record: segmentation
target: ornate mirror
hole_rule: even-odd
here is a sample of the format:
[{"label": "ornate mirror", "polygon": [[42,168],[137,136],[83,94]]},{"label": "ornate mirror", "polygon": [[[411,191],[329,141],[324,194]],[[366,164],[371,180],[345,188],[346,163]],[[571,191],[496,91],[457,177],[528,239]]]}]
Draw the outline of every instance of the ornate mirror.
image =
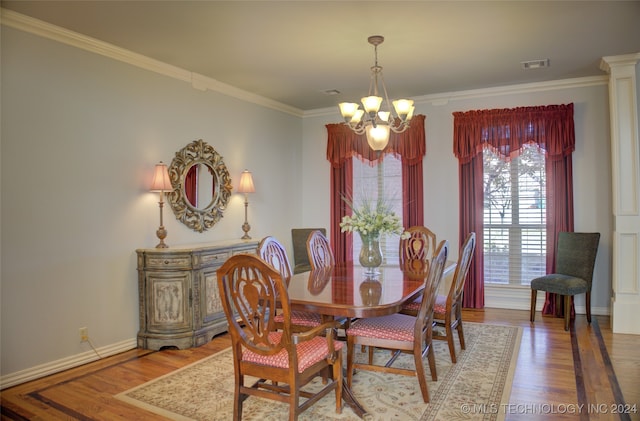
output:
[{"label": "ornate mirror", "polygon": [[174,190],[166,196],[177,219],[195,231],[202,232],[210,228],[218,222],[222,216],[232,192],[231,178],[221,156],[207,143],[201,139],[192,142],[176,153],[169,168],[169,175]]}]

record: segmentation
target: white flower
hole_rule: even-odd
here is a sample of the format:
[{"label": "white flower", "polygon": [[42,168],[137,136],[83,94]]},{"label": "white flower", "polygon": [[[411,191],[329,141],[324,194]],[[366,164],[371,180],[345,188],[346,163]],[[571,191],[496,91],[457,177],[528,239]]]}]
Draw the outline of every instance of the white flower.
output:
[{"label": "white flower", "polygon": [[384,233],[395,234],[400,234],[403,239],[408,234],[404,232],[400,219],[391,209],[383,199],[379,198],[374,206],[370,201],[364,200],[360,207],[354,207],[352,201],[344,198],[345,202],[348,204],[352,211],[352,216],[347,215],[343,217],[340,224],[341,232],[346,232],[350,233],[357,232],[364,236],[372,235],[377,236]]}]

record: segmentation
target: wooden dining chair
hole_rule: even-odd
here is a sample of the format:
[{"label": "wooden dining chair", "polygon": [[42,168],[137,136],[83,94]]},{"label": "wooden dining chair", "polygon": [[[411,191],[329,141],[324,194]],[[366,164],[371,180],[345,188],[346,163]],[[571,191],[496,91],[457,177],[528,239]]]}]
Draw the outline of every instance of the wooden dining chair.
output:
[{"label": "wooden dining chair", "polygon": [[307,251],[311,268],[311,270],[334,267],[335,265],[335,260],[334,255],[327,238],[320,230],[314,230],[309,235],[307,239]]},{"label": "wooden dining chair", "polygon": [[[433,256],[436,250],[436,235],[430,230],[423,226],[411,226],[404,231],[409,233],[409,237],[400,239],[399,244],[399,264],[405,274],[413,274],[419,276],[423,268],[421,267],[425,261],[429,261]],[[413,316],[417,315],[420,305],[420,296],[414,302],[403,305],[401,312]]]},{"label": "wooden dining chair", "polygon": [[434,330],[433,340],[434,339],[447,341],[452,363],[457,363],[453,333],[454,329],[456,330],[460,344],[462,350],[466,349],[462,319],[462,301],[464,288],[475,249],[476,241],[475,233],[471,232],[467,236],[460,251],[454,275],[447,295],[437,295],[434,307],[434,325],[444,329],[444,334],[438,329]]},{"label": "wooden dining chair", "polygon": [[[470,232],[467,236],[461,248],[452,281],[447,294],[446,295],[438,294],[434,305],[434,325],[445,329],[443,334],[440,329],[434,329],[433,339],[442,340],[446,340],[449,348],[452,363],[456,363],[455,343],[453,336],[453,329],[457,331],[461,349],[465,349],[464,331],[462,321],[462,300],[464,285],[468,276],[469,267],[474,253],[476,241],[474,232]],[[416,316],[421,306],[419,297],[418,299],[402,306],[401,313]]]},{"label": "wooden dining chair", "polygon": [[[435,358],[432,346],[433,310],[435,299],[443,274],[448,252],[448,241],[442,241],[438,247],[436,256],[429,262],[425,262],[428,267],[420,310],[416,317],[398,313],[379,317],[357,319],[347,330],[347,385],[351,387],[354,369],[359,369],[413,376],[417,376],[424,402],[429,403],[429,395],[423,358],[427,355],[432,380],[437,381]],[[371,352],[367,363],[354,363],[354,353],[357,345],[393,350],[391,358],[383,365],[374,364]],[[405,369],[391,366],[401,353],[410,353],[414,356],[415,369]]]},{"label": "wooden dining chair", "polygon": [[405,232],[409,233],[409,238],[401,238],[399,242],[399,262],[402,267],[406,262],[412,260],[428,260],[432,258],[436,250],[436,235],[430,230],[423,226],[413,226],[406,229]]},{"label": "wooden dining chair", "polygon": [[[217,275],[222,304],[229,326],[233,352],[235,384],[234,389],[234,420],[241,420],[243,401],[250,396],[270,399],[289,404],[289,420],[298,420],[298,415],[331,391],[335,391],[336,413],[340,413],[342,406],[342,343],[332,339],[338,323],[327,323],[305,332],[293,333],[291,329],[289,298],[280,273],[256,255],[238,254],[228,259],[217,271]],[[278,331],[273,316],[278,300],[285,316],[283,329]],[[318,390],[314,392],[304,386],[317,376],[323,377],[323,382]],[[245,375],[258,378],[252,385],[245,385]],[[307,398],[300,404],[300,397]]]},{"label": "wooden dining chair", "polygon": [[[281,278],[288,288],[292,275],[291,265],[285,249],[279,241],[270,235],[262,239],[258,245],[258,255],[280,273]],[[315,313],[300,311],[291,311],[290,313],[292,330],[298,332],[322,325],[321,315]],[[275,321],[278,328],[283,329],[284,315],[281,309],[275,317]]]}]

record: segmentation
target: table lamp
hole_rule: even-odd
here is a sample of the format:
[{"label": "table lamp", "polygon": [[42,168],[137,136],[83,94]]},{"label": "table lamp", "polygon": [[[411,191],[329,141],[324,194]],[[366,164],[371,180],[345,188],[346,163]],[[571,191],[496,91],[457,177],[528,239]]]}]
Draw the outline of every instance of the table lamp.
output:
[{"label": "table lamp", "polygon": [[160,226],[156,232],[157,236],[160,240],[156,248],[167,248],[168,246],[163,242],[167,235],[167,231],[163,224],[163,216],[164,194],[165,191],[171,191],[173,188],[169,177],[167,165],[160,161],[155,167],[154,177],[150,189],[151,192],[159,192],[160,194],[159,206],[160,212]]},{"label": "table lamp", "polygon": [[242,227],[244,234],[241,238],[246,240],[251,238],[248,234],[250,227],[247,217],[248,199],[248,193],[254,193],[255,189],[252,178],[252,174],[248,170],[244,170],[241,175],[238,190],[236,190],[240,193],[244,193],[245,197],[245,219],[244,223]]}]

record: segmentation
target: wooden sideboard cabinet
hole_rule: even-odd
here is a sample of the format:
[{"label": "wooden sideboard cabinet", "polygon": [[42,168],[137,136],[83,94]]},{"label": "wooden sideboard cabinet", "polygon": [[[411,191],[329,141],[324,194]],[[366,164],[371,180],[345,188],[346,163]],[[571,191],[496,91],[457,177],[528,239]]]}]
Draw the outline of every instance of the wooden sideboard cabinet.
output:
[{"label": "wooden sideboard cabinet", "polygon": [[137,249],[137,259],[140,327],[137,337],[137,347],[158,350],[165,347],[175,347],[182,349],[199,346],[209,342],[215,335],[227,331],[228,324],[220,301],[216,270],[232,255],[243,253],[256,254],[258,241],[248,240],[229,241],[167,248]]}]

